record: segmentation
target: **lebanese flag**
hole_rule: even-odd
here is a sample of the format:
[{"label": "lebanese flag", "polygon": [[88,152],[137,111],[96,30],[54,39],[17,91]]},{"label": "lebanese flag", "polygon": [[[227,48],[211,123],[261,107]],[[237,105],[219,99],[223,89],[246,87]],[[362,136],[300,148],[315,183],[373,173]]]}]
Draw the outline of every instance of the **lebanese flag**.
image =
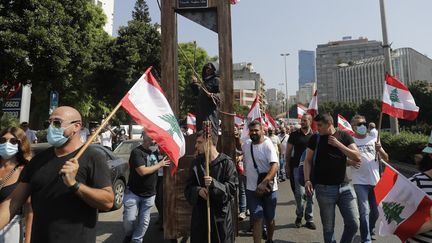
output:
[{"label": "lebanese flag", "polygon": [[375,187],[374,190],[378,207],[380,227],[379,232],[381,236],[394,235],[398,236],[402,242],[415,235],[423,224],[427,222],[431,219],[430,214],[430,210],[432,206],[432,199],[423,191],[405,177],[389,166],[387,166],[382,177]]},{"label": "lebanese flag", "polygon": [[146,71],[138,80],[135,84],[121,100],[121,104],[124,108],[138,124],[142,125],[147,135],[154,140],[167,155],[174,164],[171,174],[173,175],[177,169],[179,158],[185,154],[185,140],[182,133],[175,116],[162,90],[157,81],[153,76],[151,72],[152,66],[146,70]]},{"label": "lebanese flag", "polygon": [[309,113],[312,117],[311,129],[314,131],[317,131],[317,127],[316,123],[313,119],[318,113],[318,107],[317,94],[317,90],[316,90],[312,98],[308,108],[307,113]]},{"label": "lebanese flag", "polygon": [[195,131],[196,129],[196,119],[195,115],[191,113],[187,113],[187,125],[186,123],[187,128]]},{"label": "lebanese flag", "polygon": [[342,115],[338,114],[338,128],[348,133],[352,136],[355,134],[350,124]]},{"label": "lebanese flag", "polygon": [[234,125],[238,128],[242,125],[244,124],[244,117],[239,114],[235,114],[234,119]]},{"label": "lebanese flag", "polygon": [[386,82],[384,88],[382,106],[382,112],[394,117],[402,119],[410,120],[414,120],[417,118],[419,111],[419,107],[415,105],[415,101],[413,97],[406,86],[404,86],[402,82],[398,81],[395,77],[386,74]]},{"label": "lebanese flag", "polygon": [[279,127],[278,126],[274,120],[268,112],[265,112],[265,118],[267,127],[275,129]]},{"label": "lebanese flag", "polygon": [[247,116],[245,126],[243,130],[242,129],[241,139],[244,140],[248,139],[249,138],[249,134],[248,125],[251,121],[257,120],[262,123],[261,113],[260,109],[259,96],[257,95],[253,103],[252,104]]},{"label": "lebanese flag", "polygon": [[302,119],[303,115],[306,114],[307,110],[307,108],[301,104],[299,103],[298,102],[297,107],[298,119]]}]

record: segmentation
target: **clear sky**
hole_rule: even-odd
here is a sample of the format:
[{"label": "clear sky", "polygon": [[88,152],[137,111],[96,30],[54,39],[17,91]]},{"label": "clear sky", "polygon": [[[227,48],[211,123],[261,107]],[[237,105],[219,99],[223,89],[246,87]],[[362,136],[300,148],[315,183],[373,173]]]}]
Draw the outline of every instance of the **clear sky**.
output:
[{"label": "clear sky", "polygon": [[[252,62],[256,72],[260,72],[266,83],[266,88],[275,88],[285,90],[284,63],[281,53],[291,53],[287,58],[288,94],[293,95],[298,88],[298,50],[315,50],[317,45],[340,39],[344,36],[352,36],[354,40],[360,37],[366,37],[370,40],[382,40],[379,4],[379,0],[242,0],[232,7],[233,62]],[[393,43],[392,48],[410,47],[432,58],[432,0],[386,0],[386,11],[389,41]],[[206,50],[210,56],[218,55],[217,34],[179,16],[178,21],[178,32],[179,42],[184,42],[196,40],[198,45]],[[135,0],[115,0],[114,33],[121,25],[127,25],[127,21],[131,19],[131,14]],[[160,23],[160,12],[156,0],[147,0],[150,10],[152,21]]]}]

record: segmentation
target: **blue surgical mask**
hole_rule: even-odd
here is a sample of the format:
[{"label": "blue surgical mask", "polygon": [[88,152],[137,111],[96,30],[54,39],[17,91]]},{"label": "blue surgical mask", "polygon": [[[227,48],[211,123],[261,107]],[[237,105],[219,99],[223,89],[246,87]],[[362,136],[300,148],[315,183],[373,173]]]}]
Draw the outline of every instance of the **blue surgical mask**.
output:
[{"label": "blue surgical mask", "polygon": [[47,135],[47,139],[48,143],[55,147],[60,147],[65,144],[68,140],[68,138],[64,136],[64,128],[60,127],[61,128],[56,128],[51,125],[50,125],[48,129]]},{"label": "blue surgical mask", "polygon": [[18,152],[18,144],[12,144],[9,142],[5,142],[7,143],[0,144],[0,156],[4,159],[9,159],[16,155]]},{"label": "blue surgical mask", "polygon": [[356,130],[359,135],[365,135],[367,132],[367,127],[364,125],[360,125],[362,126],[358,126]]}]

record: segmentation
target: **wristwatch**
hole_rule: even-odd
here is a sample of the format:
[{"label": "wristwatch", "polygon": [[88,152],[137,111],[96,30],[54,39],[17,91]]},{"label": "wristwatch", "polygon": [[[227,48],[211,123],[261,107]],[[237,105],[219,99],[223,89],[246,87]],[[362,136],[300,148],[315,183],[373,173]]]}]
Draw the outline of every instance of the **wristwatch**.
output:
[{"label": "wristwatch", "polygon": [[70,186],[69,189],[72,193],[74,193],[79,190],[79,188],[81,184],[81,183],[77,181],[74,185]]}]

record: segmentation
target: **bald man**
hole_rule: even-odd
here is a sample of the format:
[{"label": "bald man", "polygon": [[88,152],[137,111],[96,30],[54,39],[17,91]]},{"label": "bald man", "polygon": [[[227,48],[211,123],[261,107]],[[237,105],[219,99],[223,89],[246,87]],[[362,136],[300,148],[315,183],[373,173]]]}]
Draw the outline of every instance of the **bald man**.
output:
[{"label": "bald man", "polygon": [[89,147],[84,153],[79,160],[73,159],[83,144],[80,139],[80,132],[82,120],[78,111],[71,107],[62,106],[56,109],[49,118],[50,125],[48,129],[47,140],[53,146],[35,156],[26,166],[23,171],[21,180],[16,190],[0,206],[0,230],[4,227],[22,206],[30,195],[34,213],[31,242],[37,242],[51,243],[60,242],[65,243],[69,242],[92,243],[96,241],[95,227],[97,220],[98,210],[108,210],[112,208],[114,199],[110,177],[110,172],[106,162],[106,158],[102,151],[95,147]]}]

